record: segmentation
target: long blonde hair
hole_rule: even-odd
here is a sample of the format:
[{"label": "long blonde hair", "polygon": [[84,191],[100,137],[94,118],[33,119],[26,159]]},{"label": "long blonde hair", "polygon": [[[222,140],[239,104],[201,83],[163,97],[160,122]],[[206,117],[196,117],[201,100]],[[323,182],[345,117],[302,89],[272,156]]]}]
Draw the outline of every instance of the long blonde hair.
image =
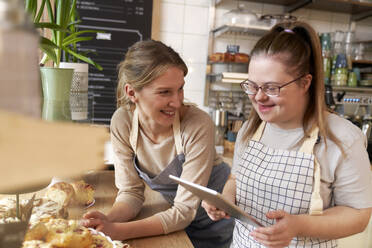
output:
[{"label": "long blonde hair", "polygon": [[[324,140],[328,137],[339,146],[343,153],[344,153],[340,140],[332,133],[326,121],[325,122],[328,109],[325,103],[324,90],[324,76],[322,63],[321,46],[318,36],[314,29],[309,25],[303,22],[292,22],[290,23],[279,23],[272,28],[269,33],[262,37],[255,45],[251,53],[251,60],[256,56],[264,55],[271,56],[276,56],[280,58],[282,63],[286,65],[290,71],[298,76],[310,73],[312,76],[312,81],[308,91],[309,95],[308,105],[303,120],[303,125],[305,137],[308,137],[313,126],[318,126],[320,135]],[[249,123],[249,127],[242,141],[247,143],[259,126],[262,121],[253,107],[248,119]]]},{"label": "long blonde hair", "polygon": [[125,93],[125,85],[128,84],[132,86],[136,91],[140,91],[144,86],[150,83],[155,79],[163,74],[169,67],[176,67],[182,70],[186,77],[188,70],[186,65],[178,53],[168,46],[159,41],[151,40],[137,42],[129,48],[125,56],[125,58],[118,66],[118,75],[117,98],[117,107],[126,106],[129,110],[133,104]]}]

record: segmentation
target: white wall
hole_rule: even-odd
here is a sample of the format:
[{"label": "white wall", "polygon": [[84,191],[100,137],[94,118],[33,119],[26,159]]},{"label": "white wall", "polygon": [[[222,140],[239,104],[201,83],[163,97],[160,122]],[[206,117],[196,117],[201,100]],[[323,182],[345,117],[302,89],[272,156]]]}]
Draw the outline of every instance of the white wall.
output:
[{"label": "white wall", "polygon": [[156,25],[153,31],[153,37],[161,41],[170,46],[178,52],[184,60],[188,67],[189,72],[185,79],[186,83],[184,88],[185,100],[195,103],[204,110],[208,110],[203,106],[205,86],[205,75],[207,58],[208,40],[209,30],[208,23],[210,0],[154,0],[154,14],[159,16],[153,16],[159,20],[154,20]]},{"label": "white wall", "polygon": [[[213,11],[212,0],[154,0],[153,38],[160,40],[174,48],[182,56],[189,68],[189,73],[186,78],[185,93],[185,98],[195,103],[200,107],[207,111],[207,107],[203,106],[204,100],[205,82],[206,80],[205,75],[208,51],[208,45],[209,27],[214,24],[217,26],[221,25],[223,14],[237,6],[237,1],[223,1],[216,9],[216,18],[214,22],[209,17]],[[349,26],[350,14],[336,13],[302,8],[291,14],[296,16],[301,20],[308,22],[320,33],[325,32],[332,32],[338,30],[347,31]],[[240,44],[240,52],[249,53],[255,43],[259,37],[252,36],[220,38],[214,40],[213,51],[218,52],[226,52],[226,44]],[[284,10],[282,6],[276,5],[239,1],[248,9],[259,14],[282,14]],[[372,17],[356,23],[356,37],[363,40],[372,40]]]}]

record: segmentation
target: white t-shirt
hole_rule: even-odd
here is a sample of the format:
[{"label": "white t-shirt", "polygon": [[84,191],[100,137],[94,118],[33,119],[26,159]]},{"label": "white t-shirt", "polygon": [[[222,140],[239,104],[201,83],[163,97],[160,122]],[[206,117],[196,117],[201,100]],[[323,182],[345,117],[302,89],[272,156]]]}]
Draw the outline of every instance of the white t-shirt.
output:
[{"label": "white t-shirt", "polygon": [[[320,191],[323,201],[324,209],[337,205],[347,206],[355,208],[365,208],[372,207],[372,173],[368,154],[366,149],[367,145],[367,141],[360,129],[349,121],[334,114],[328,114],[327,119],[328,125],[335,136],[342,142],[344,151],[347,156],[343,157],[341,150],[334,142],[327,138],[327,149],[323,138],[319,143],[315,145],[314,154],[320,165],[321,179],[321,187]],[[287,130],[279,128],[273,124],[267,123],[260,142],[267,146],[277,149],[296,150],[300,148],[304,134],[303,129],[299,128]],[[242,141],[245,131],[249,127],[246,121],[240,130],[236,141],[233,165],[233,174],[235,165],[236,157],[240,152],[244,152]]]}]

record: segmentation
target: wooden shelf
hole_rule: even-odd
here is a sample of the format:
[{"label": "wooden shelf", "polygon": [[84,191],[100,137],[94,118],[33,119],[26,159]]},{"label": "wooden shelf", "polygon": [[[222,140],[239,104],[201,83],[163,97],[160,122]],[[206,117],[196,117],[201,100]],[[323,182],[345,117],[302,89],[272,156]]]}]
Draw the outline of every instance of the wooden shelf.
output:
[{"label": "wooden shelf", "polygon": [[353,60],[352,63],[355,64],[368,65],[372,65],[372,60]]},{"label": "wooden shelf", "polygon": [[[362,1],[354,0],[243,0],[246,1],[264,3],[280,5],[284,6],[284,13],[290,13],[296,10],[304,7],[308,8],[334,12],[347,13],[351,14],[351,21],[358,21],[368,17],[372,15],[372,2],[366,0]],[[223,0],[216,0],[216,6],[224,1]]]},{"label": "wooden shelf", "polygon": [[332,86],[333,91],[339,91],[354,92],[371,93],[372,93],[372,87],[356,87],[340,86]]}]

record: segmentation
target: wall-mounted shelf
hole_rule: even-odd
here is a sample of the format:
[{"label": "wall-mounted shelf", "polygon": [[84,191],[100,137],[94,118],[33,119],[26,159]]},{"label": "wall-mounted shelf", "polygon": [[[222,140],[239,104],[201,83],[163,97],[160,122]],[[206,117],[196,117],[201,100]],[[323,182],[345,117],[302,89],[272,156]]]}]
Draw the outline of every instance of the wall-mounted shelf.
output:
[{"label": "wall-mounted shelf", "polygon": [[353,92],[368,93],[372,93],[372,87],[355,87],[339,86],[332,86],[333,91],[340,91]]},{"label": "wall-mounted shelf", "polygon": [[372,60],[354,60],[351,62],[355,65],[370,66],[372,66]]},{"label": "wall-mounted shelf", "polygon": [[211,31],[213,34],[214,38],[216,38],[223,35],[252,35],[261,36],[263,35],[270,30],[270,27],[253,26],[249,27],[245,27],[233,26],[224,25],[214,29]]},{"label": "wall-mounted shelf", "polygon": [[[246,1],[264,3],[280,5],[284,5],[284,13],[290,13],[300,8],[306,7],[307,8],[314,9],[351,14],[351,21],[358,21],[368,17],[372,15],[372,1],[363,0],[360,1],[356,0],[244,0]],[[224,1],[223,0],[216,0],[216,6]]]}]

